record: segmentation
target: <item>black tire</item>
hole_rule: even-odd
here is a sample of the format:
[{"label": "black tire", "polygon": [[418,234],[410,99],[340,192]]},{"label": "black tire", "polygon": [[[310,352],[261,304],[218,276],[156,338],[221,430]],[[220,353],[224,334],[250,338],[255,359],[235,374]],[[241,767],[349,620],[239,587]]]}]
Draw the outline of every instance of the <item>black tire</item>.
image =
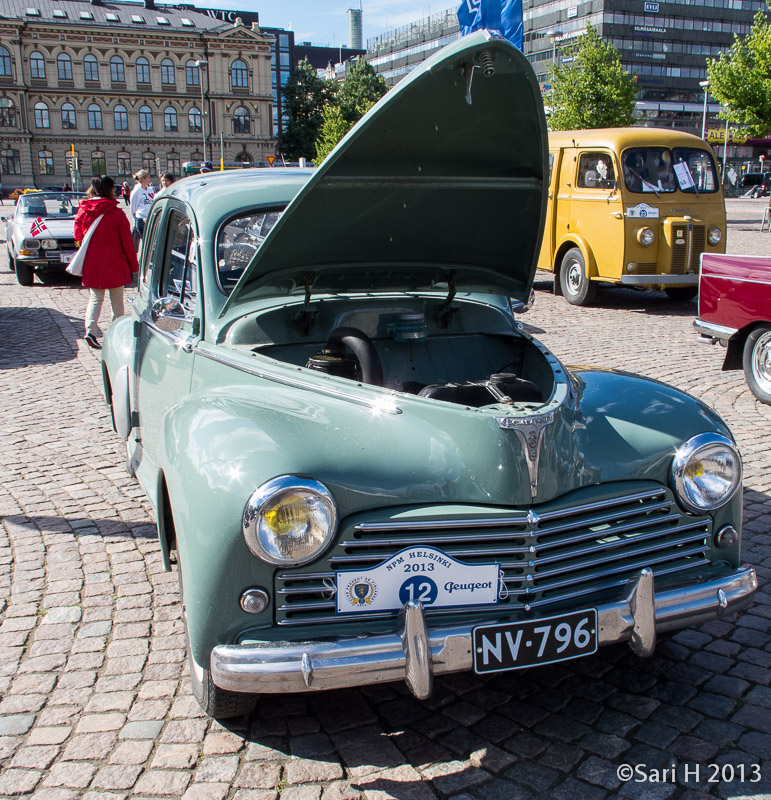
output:
[{"label": "black tire", "polygon": [[756,398],[766,404],[771,404],[771,326],[762,326],[753,330],[746,339],[743,354],[743,368],[747,384]]},{"label": "black tire", "polygon": [[15,272],[16,267],[15,266],[15,261],[11,253],[10,246],[7,250],[7,258],[8,270],[11,272]]},{"label": "black tire", "polygon": [[597,289],[596,285],[587,278],[584,258],[579,248],[570,248],[562,259],[560,273],[560,286],[564,297],[571,305],[585,306],[590,304],[595,298]]},{"label": "black tire", "polygon": [[25,287],[32,286],[34,281],[34,271],[30,264],[17,260],[15,266],[15,271],[18,284]]},{"label": "black tire", "polygon": [[665,288],[665,292],[671,301],[682,302],[689,301],[696,297],[698,290],[698,286],[675,286]]}]

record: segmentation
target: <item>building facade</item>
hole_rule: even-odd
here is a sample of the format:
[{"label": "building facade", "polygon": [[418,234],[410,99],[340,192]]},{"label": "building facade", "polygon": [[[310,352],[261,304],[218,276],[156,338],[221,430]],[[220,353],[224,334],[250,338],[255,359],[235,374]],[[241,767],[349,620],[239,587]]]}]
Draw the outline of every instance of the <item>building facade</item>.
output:
[{"label": "building facade", "polygon": [[123,180],[144,166],[154,176],[159,169],[179,174],[184,161],[213,160],[262,162],[275,151],[271,80],[271,50],[276,40],[257,26],[246,27],[240,19],[227,24],[190,9],[144,3],[103,3],[99,0],[0,0],[0,176],[5,190],[27,186],[62,186],[75,180],[85,187],[93,175],[108,174]]}]

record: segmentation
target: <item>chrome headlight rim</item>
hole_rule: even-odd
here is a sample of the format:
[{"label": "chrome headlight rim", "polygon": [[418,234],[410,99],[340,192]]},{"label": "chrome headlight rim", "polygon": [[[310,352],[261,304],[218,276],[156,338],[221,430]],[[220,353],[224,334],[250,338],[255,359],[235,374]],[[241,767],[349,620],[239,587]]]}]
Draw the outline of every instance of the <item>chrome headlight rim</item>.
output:
[{"label": "chrome headlight rim", "polygon": [[[741,456],[735,442],[726,436],[716,433],[703,433],[692,437],[678,448],[672,461],[671,472],[673,485],[679,502],[688,511],[695,514],[702,515],[716,510],[727,504],[735,495],[741,485],[743,468]],[[729,489],[718,501],[701,505],[694,501],[686,485],[686,470],[692,459],[701,451],[717,445],[723,446],[733,455],[736,465],[735,473]]]},{"label": "chrome headlight rim", "polygon": [[715,246],[719,244],[722,240],[723,236],[722,231],[719,227],[714,227],[709,230],[708,235],[708,240],[711,245]]},{"label": "chrome headlight rim", "polygon": [[59,245],[56,239],[42,239],[41,242],[41,248],[48,250],[53,250],[58,249]]},{"label": "chrome headlight rim", "polygon": [[640,245],[647,247],[651,246],[655,241],[655,232],[651,228],[646,226],[639,229],[637,233],[637,239]]},{"label": "chrome headlight rim", "polygon": [[[337,530],[338,515],[334,500],[328,489],[319,481],[299,475],[282,475],[268,481],[257,488],[250,496],[245,506],[242,518],[242,534],[251,553],[267,563],[283,567],[300,566],[314,561],[327,549]],[[322,540],[312,551],[302,558],[283,558],[275,556],[264,547],[259,534],[259,523],[266,508],[282,496],[293,492],[306,493],[316,496],[324,505],[329,516],[329,526]]]}]

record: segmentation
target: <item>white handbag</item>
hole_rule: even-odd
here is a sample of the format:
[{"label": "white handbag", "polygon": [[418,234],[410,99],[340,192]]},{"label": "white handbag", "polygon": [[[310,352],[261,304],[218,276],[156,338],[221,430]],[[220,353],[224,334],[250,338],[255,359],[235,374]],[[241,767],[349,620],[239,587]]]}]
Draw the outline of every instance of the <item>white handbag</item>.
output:
[{"label": "white handbag", "polygon": [[93,233],[101,220],[103,215],[99,215],[94,221],[87,231],[82,241],[80,246],[75,255],[66,268],[66,272],[76,276],[82,276],[83,269],[89,242]]}]

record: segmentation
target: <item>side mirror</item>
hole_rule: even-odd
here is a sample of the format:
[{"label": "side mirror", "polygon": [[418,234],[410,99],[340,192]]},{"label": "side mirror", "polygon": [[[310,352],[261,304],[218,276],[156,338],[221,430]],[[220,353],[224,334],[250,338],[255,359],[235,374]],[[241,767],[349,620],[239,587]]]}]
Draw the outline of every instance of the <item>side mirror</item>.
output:
[{"label": "side mirror", "polygon": [[192,321],[185,313],[185,309],[177,298],[173,297],[163,297],[154,301],[151,307],[151,318],[154,325],[164,332],[173,333],[178,331],[184,323]]}]

